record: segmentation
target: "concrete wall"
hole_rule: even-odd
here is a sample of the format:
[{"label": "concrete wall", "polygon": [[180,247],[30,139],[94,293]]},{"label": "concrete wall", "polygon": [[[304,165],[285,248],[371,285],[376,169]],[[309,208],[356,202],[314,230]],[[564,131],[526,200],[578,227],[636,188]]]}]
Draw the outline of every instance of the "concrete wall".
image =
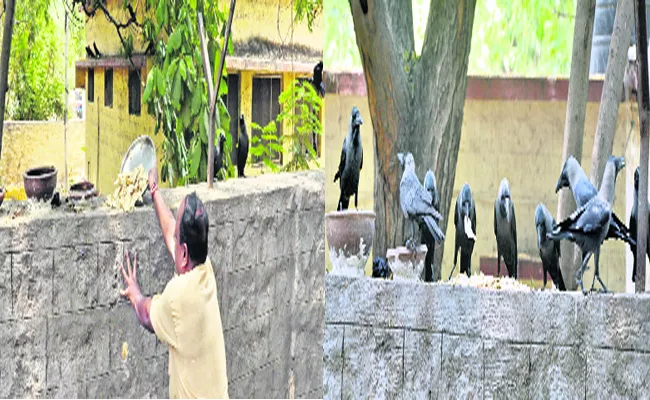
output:
[{"label": "concrete wall", "polygon": [[[2,147],[2,156],[0,160],[0,176],[6,186],[23,186],[23,172],[30,168],[46,165],[55,165],[58,171],[57,183],[63,183],[65,166],[64,149],[64,126],[62,121],[9,121],[4,123]],[[68,121],[67,132],[68,160],[68,175],[77,177],[85,175],[85,124],[83,120],[74,119]]]},{"label": "concrete wall", "polygon": [[[129,214],[100,210],[71,215],[60,212],[36,219],[23,217],[0,221],[0,397],[111,397],[134,398],[168,396],[167,347],[140,326],[130,306],[118,295],[124,281],[118,269],[125,250],[138,253],[140,285],[146,296],[161,292],[173,274],[173,263],[166,250],[152,207],[146,207]],[[299,397],[322,397],[322,343],[324,298],[322,264],[324,258],[323,225],[323,173],[277,174],[217,184],[211,192],[204,186],[162,191],[167,203],[176,207],[185,194],[195,189],[205,203],[210,217],[209,252],[215,271],[226,346],[230,397],[288,397],[291,392]],[[129,357],[123,362],[121,352],[124,341],[128,343]]]},{"label": "concrete wall", "polygon": [[325,276],[326,309],[325,314],[323,391],[325,399],[352,398],[645,398],[650,391],[650,326],[646,321],[650,306],[650,295],[584,295],[578,293],[542,292],[511,292],[438,284],[419,284],[333,276]]},{"label": "concrete wall", "polygon": [[[481,258],[496,257],[496,242],[493,230],[493,208],[501,178],[508,177],[516,213],[520,259],[539,259],[534,221],[536,205],[542,201],[555,216],[558,196],[554,192],[562,165],[562,150],[568,82],[539,79],[478,78],[469,77],[451,208],[455,206],[456,197],[465,182],[469,183],[476,201],[477,225],[477,239],[472,260],[472,271],[478,271]],[[326,211],[335,210],[340,191],[333,178],[337,168],[343,141],[348,129],[350,110],[354,104],[359,108],[364,119],[361,129],[364,151],[364,167],[361,172],[359,199],[359,208],[372,210],[374,206],[374,138],[363,74],[331,73],[327,74],[329,91],[325,103],[326,110],[324,148],[326,162]],[[625,171],[619,176],[614,211],[627,222],[633,194],[633,173],[638,163],[638,115],[635,103],[622,103],[619,109],[613,153],[625,156],[627,163]],[[601,275],[610,290],[626,291],[626,279],[631,281],[631,265],[627,273],[624,264],[627,248],[621,241],[604,243],[600,258]],[[591,81],[586,116],[582,164],[588,175],[591,163],[591,155],[598,117],[601,81]],[[454,234],[453,215],[449,213],[441,276],[448,277],[453,264]],[[585,276],[590,280],[594,273],[592,267]],[[371,259],[365,267],[367,273],[371,273]]]}]

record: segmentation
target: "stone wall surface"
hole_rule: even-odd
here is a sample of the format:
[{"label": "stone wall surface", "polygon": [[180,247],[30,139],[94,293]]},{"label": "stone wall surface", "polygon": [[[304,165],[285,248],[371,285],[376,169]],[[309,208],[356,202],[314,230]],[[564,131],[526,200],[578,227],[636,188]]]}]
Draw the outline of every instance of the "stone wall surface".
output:
[{"label": "stone wall surface", "polygon": [[[131,213],[97,210],[74,215],[60,212],[34,219],[23,217],[0,224],[0,397],[106,397],[115,398],[168,397],[168,348],[140,326],[132,309],[118,294],[123,284],[119,268],[125,250],[138,254],[138,279],[145,296],[160,293],[173,275],[174,267],[163,241],[152,206],[146,206]],[[194,190],[205,203],[210,220],[209,253],[215,272],[226,347],[230,397],[288,397],[291,392],[300,397],[322,397],[322,340],[324,321],[323,265],[324,259],[324,184],[322,171],[304,173],[272,175],[217,183],[210,192],[205,185],[160,191],[174,211],[185,194]],[[127,342],[128,358],[122,360],[122,345]]]},{"label": "stone wall surface", "polygon": [[343,277],[326,273],[325,282],[326,308],[325,312],[323,393],[325,399],[377,398],[647,398],[650,393],[649,351],[650,347],[650,295],[614,294],[585,296],[577,292],[534,291],[528,292],[482,289],[472,287]]}]

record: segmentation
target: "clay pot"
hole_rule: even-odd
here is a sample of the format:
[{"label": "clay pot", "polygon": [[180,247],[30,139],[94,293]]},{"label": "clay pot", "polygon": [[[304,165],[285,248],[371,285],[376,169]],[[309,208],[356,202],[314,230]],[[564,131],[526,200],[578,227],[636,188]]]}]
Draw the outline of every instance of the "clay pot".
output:
[{"label": "clay pot", "polygon": [[70,187],[68,197],[70,200],[77,201],[95,197],[97,196],[97,190],[95,189],[93,184],[87,181],[83,181],[75,184]]},{"label": "clay pot", "polygon": [[345,210],[345,211],[330,212],[325,215],[326,223],[326,235],[331,256],[332,264],[334,268],[333,272],[343,269],[358,269],[359,275],[363,275],[363,268],[371,252],[374,235],[376,214],[371,211],[367,211]]},{"label": "clay pot", "polygon": [[30,169],[24,172],[23,176],[25,192],[28,198],[39,200],[46,200],[51,198],[55,189],[57,180],[57,169],[53,166],[44,166]]}]

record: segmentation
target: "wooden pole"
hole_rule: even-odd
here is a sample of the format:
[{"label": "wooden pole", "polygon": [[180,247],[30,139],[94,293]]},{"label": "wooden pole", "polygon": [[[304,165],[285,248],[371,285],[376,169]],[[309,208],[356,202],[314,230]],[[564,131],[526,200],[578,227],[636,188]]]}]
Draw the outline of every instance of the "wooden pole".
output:
[{"label": "wooden pole", "polygon": [[68,187],[68,162],[67,154],[68,156],[67,145],[67,130],[68,108],[68,101],[69,97],[68,86],[68,21],[68,12],[66,9],[65,16],[65,69],[64,80],[65,84],[64,97],[64,191],[67,191]]},{"label": "wooden pole", "polygon": [[[210,64],[206,38],[205,37],[205,33],[202,13],[198,12],[197,15],[197,21],[201,46],[201,51],[203,63],[205,79],[206,79],[209,99],[212,99],[214,91],[211,68]],[[208,172],[207,180],[208,188],[213,188],[214,163],[214,145],[215,125],[212,110],[210,110],[209,114],[208,147]]]},{"label": "wooden pole", "polygon": [[214,84],[212,78],[212,71],[207,48],[207,42],[205,35],[204,23],[202,13],[197,13],[197,20],[201,45],[201,51],[205,76],[207,81],[209,102],[208,156],[208,174],[207,178],[208,188],[213,188],[214,162],[214,138],[216,129],[215,124],[219,122],[219,128],[221,128],[221,122],[219,118],[215,118],[216,104],[220,85],[223,74],[223,69],[231,28],[235,8],[236,0],[231,0],[228,21],[227,21],[224,44],[221,53],[217,78]]},{"label": "wooden pole", "polygon": [[635,285],[635,292],[645,292],[646,271],[645,264],[648,227],[648,186],[649,138],[648,129],[650,104],[648,90],[649,86],[648,73],[648,44],[646,26],[646,9],[644,0],[636,0],[635,3],[637,64],[639,78],[637,92],[640,100],[639,109],[641,130],[640,135],[640,169],[638,201],[637,250],[637,273]]},{"label": "wooden pole", "polygon": [[13,28],[14,20],[15,0],[6,0],[5,5],[5,20],[2,41],[2,51],[0,57],[0,159],[2,152],[2,142],[4,119],[6,93],[8,89],[8,72],[11,49]]}]

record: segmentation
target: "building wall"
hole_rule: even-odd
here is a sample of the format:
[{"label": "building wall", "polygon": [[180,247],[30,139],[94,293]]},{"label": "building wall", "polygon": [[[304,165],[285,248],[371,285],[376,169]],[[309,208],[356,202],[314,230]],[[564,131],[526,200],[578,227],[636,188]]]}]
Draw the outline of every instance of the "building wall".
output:
[{"label": "building wall", "polygon": [[323,345],[323,398],[387,398],[396,399],[427,398],[643,398],[650,392],[648,358],[650,331],[646,322],[650,299],[647,295],[583,295],[579,293],[497,290],[441,284],[427,284],[325,275],[326,306]]},{"label": "building wall", "polygon": [[[508,177],[516,212],[519,254],[520,259],[539,259],[534,221],[536,205],[541,202],[556,216],[558,196],[554,192],[562,165],[562,149],[566,111],[566,100],[556,93],[546,96],[530,96],[529,81],[507,80],[508,90],[497,86],[504,80],[494,79],[490,90],[490,78],[470,78],[465,106],[451,208],[455,207],[456,196],[465,182],[469,183],[476,202],[477,224],[477,239],[472,259],[472,271],[478,271],[481,258],[496,258],[496,241],[493,230],[493,208],[501,178]],[[361,172],[359,209],[373,210],[374,204],[374,149],[372,124],[362,75],[329,74],[338,83],[326,97],[325,141],[326,211],[335,211],[340,189],[332,180],[336,171],[343,141],[348,129],[350,111],[353,105],[358,106],[365,121],[361,128],[364,152],[364,166]],[[633,194],[633,173],[638,163],[638,145],[634,139],[638,126],[638,112],[634,103],[622,103],[619,109],[613,154],[626,156],[627,166],[618,179],[614,211],[627,222]],[[621,267],[626,258],[627,246],[620,241],[606,241],[600,258],[601,276],[610,290],[625,291],[626,285],[626,269]],[[582,163],[587,174],[590,170],[592,150],[599,110],[598,82],[591,82],[590,101],[587,105]],[[449,213],[441,275],[447,278],[453,265],[454,235],[453,215]],[[488,89],[478,94],[474,89],[485,81]],[[592,267],[585,275],[585,282],[590,282],[594,272]],[[550,83],[540,79],[536,86],[549,87]],[[371,273],[371,259],[366,266],[366,274]],[[551,86],[550,92],[560,89]],[[631,266],[627,274],[631,277]]]},{"label": "building wall", "polygon": [[[91,103],[87,102],[86,117],[86,169],[90,181],[97,184],[100,191],[106,194],[112,193],[114,189],[114,183],[120,171],[122,161],[131,143],[138,137],[142,135],[150,135],[156,146],[156,151],[159,161],[162,154],[162,147],[163,137],[162,133],[154,134],[155,120],[148,114],[146,105],[142,104],[140,116],[129,114],[128,103],[128,68],[115,68],[113,74],[113,108],[104,106],[104,68],[94,68],[94,95],[95,101]],[[142,74],[144,81],[147,72],[144,68]],[[99,151],[97,145],[99,141]]]},{"label": "building wall", "polygon": [[[23,186],[23,173],[30,168],[47,165],[54,165],[58,170],[57,183],[63,186],[65,165],[65,141],[64,126],[62,121],[9,121],[4,123],[2,147],[2,156],[0,162],[0,175],[6,186]],[[86,175],[85,162],[85,124],[83,120],[74,119],[68,121],[67,130],[67,158],[69,177],[78,179]]]},{"label": "building wall", "polygon": [[[289,43],[302,45],[317,49],[322,49],[324,40],[323,31],[323,18],[318,18],[315,22],[310,33],[306,23],[293,24],[294,17],[292,0],[246,0],[237,2],[233,19],[232,32],[233,41],[245,41],[254,37],[261,37],[276,43]],[[293,27],[293,35],[290,34]]]},{"label": "building wall", "polygon": [[[125,249],[138,256],[138,280],[145,296],[160,293],[173,275],[174,267],[165,245],[152,207],[148,205],[131,213],[97,210],[76,214],[53,210],[47,215],[0,218],[0,397],[115,398],[168,397],[168,348],[140,326],[132,309],[118,294],[124,284],[119,268]],[[324,321],[324,297],[322,263],[324,258],[323,219],[324,210],[323,173],[313,172],[282,174],[217,183],[217,190],[208,190],[205,184],[171,190],[161,189],[165,202],[175,210],[183,196],[194,190],[204,202],[210,219],[209,255],[215,271],[225,344],[230,398],[318,398],[322,398],[322,340]],[[122,359],[122,347],[128,345],[128,357]]]}]

